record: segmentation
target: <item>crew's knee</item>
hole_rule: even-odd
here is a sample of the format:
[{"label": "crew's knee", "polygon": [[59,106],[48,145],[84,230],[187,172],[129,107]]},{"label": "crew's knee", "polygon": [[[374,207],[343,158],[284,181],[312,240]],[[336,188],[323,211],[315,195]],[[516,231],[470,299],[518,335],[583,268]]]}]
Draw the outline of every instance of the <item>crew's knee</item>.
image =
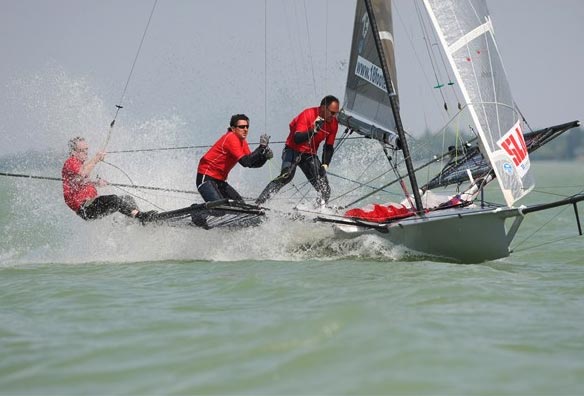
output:
[{"label": "crew's knee", "polygon": [[123,197],[121,197],[117,195],[111,195],[109,198],[109,205],[118,209],[122,206],[125,201],[124,201]]},{"label": "crew's knee", "polygon": [[120,202],[121,203],[123,203],[129,206],[135,207],[136,205],[136,203],[133,197],[128,195],[124,195],[120,197],[119,196]]},{"label": "crew's knee", "polygon": [[288,168],[284,168],[281,173],[274,181],[278,182],[282,184],[286,184],[290,182],[295,174]]}]

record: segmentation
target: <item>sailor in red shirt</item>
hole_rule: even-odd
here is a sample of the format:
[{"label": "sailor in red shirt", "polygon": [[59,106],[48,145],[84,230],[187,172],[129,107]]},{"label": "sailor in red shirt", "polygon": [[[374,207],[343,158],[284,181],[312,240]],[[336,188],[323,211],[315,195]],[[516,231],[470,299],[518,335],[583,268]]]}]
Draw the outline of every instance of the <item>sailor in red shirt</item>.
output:
[{"label": "sailor in red shirt", "polygon": [[[334,147],[334,143],[338,129],[338,123],[336,116],[339,111],[339,100],[331,94],[322,99],[320,106],[306,109],[293,119],[288,127],[290,131],[282,155],[282,161],[281,174],[267,185],[256,201],[257,204],[262,204],[293,179],[298,165],[320,196],[321,202],[326,203],[330,196],[330,187],[326,176],[326,172],[332,158]],[[323,149],[322,162],[316,157],[319,144],[325,142]]]},{"label": "sailor in red shirt", "polygon": [[88,161],[88,145],[83,137],[75,137],[69,141],[69,148],[70,156],[65,162],[62,169],[63,192],[65,203],[82,218],[86,220],[97,219],[118,211],[129,217],[133,217],[143,220],[152,220],[156,213],[155,211],[145,212],[140,212],[132,196],[103,195],[99,197],[96,187],[104,187],[107,183],[104,179],[91,180],[90,175],[97,164],[105,159],[105,152],[99,152]]},{"label": "sailor in red shirt", "polygon": [[274,155],[269,147],[269,136],[265,134],[260,136],[260,144],[252,153],[246,140],[249,129],[249,118],[244,114],[236,114],[231,117],[230,126],[226,133],[222,135],[201,159],[198,166],[196,183],[198,191],[206,202],[224,199],[243,200],[239,193],[226,182],[229,172],[238,163],[245,167],[258,168],[264,165]]}]

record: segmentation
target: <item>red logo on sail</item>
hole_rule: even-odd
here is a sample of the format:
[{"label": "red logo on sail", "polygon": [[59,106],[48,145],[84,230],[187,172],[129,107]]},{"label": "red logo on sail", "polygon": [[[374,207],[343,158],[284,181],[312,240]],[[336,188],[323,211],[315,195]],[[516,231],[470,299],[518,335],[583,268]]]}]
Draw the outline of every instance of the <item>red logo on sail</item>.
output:
[{"label": "red logo on sail", "polygon": [[519,164],[526,158],[528,151],[521,130],[520,125],[516,124],[513,129],[504,136],[503,139],[498,142],[499,146],[506,151],[513,160],[515,166],[519,166]]},{"label": "red logo on sail", "polygon": [[529,165],[528,152],[521,128],[519,120],[497,143],[499,147],[503,149],[511,158],[515,166],[519,170],[522,175],[527,172]]}]

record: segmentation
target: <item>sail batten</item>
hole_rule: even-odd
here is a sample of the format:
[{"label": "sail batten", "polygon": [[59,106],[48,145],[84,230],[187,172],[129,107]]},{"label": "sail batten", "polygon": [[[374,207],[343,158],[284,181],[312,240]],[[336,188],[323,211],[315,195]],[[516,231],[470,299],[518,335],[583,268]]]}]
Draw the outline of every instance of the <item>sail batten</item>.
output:
[{"label": "sail batten", "polygon": [[449,52],[454,53],[481,35],[486,33],[492,31],[492,25],[489,18],[484,24],[480,25],[459,39],[448,48]]},{"label": "sail batten", "polygon": [[393,44],[394,41],[392,32],[387,31],[380,31],[379,34],[380,39],[383,40],[389,40]]}]

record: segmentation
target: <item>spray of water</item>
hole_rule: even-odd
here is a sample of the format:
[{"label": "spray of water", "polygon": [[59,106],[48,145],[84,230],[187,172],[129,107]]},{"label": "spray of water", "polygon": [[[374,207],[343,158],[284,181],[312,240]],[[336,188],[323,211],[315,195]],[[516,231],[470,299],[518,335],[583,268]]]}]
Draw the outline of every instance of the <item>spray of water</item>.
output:
[{"label": "spray of water", "polygon": [[[0,207],[5,220],[1,226],[3,239],[0,243],[0,260],[4,266],[37,263],[136,262],[170,260],[211,260],[226,261],[249,260],[276,260],[297,261],[311,259],[325,260],[348,258],[368,258],[390,260],[398,259],[399,252],[377,236],[364,236],[354,239],[337,239],[329,225],[295,221],[272,213],[265,222],[256,227],[237,230],[184,228],[161,226],[144,226],[119,214],[95,222],[85,222],[74,214],[63,202],[61,186],[59,182],[24,180],[2,180],[5,197]],[[86,80],[71,77],[57,68],[44,74],[17,80],[13,92],[13,101],[20,104],[29,116],[19,129],[4,138],[20,160],[13,170],[59,177],[62,163],[66,157],[67,140],[76,135],[85,136],[90,145],[90,153],[98,149],[105,138],[112,112]],[[193,191],[197,162],[204,150],[185,150],[148,153],[110,154],[105,158],[125,172],[101,163],[95,172],[110,182],[168,187]],[[118,122],[110,143],[110,150],[155,147],[169,147],[195,143],[211,144],[216,137],[205,137],[202,131],[188,131],[185,122],[177,115],[154,116],[146,120],[132,120],[131,114],[125,114],[124,122]],[[135,195],[142,209],[174,209],[201,201],[198,195],[127,190]],[[233,185],[245,196],[255,197],[270,179],[269,168],[258,171],[236,167],[230,176]],[[106,187],[99,193],[127,193],[112,187]],[[361,159],[367,155],[361,151],[354,154]],[[281,210],[289,210],[283,201]]]}]

